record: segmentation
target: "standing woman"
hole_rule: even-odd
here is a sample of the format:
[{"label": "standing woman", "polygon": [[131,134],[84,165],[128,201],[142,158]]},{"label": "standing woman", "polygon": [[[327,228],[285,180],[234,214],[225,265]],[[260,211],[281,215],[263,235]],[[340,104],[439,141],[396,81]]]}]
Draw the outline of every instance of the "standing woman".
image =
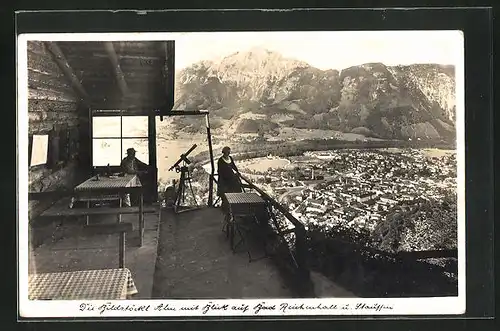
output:
[{"label": "standing woman", "polygon": [[225,193],[237,193],[242,192],[241,182],[239,176],[239,172],[235,164],[233,159],[230,155],[231,149],[227,146],[222,149],[222,155],[219,159],[217,164],[218,168],[218,182],[217,195],[221,197],[224,202],[223,195]]}]

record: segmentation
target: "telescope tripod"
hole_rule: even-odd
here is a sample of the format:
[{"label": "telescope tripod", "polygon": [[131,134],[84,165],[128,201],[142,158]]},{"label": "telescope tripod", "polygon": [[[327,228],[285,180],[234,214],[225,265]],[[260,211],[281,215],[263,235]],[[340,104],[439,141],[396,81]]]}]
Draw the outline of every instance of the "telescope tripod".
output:
[{"label": "telescope tripod", "polygon": [[[191,182],[191,175],[188,166],[191,162],[187,157],[197,146],[195,143],[186,153],[182,154],[176,162],[168,171],[172,171],[174,168],[176,172],[180,173],[180,178],[178,186],[176,189],[174,206],[173,207],[175,213],[192,210],[200,208],[196,200],[196,197],[193,190]],[[185,206],[187,190],[189,189],[192,195],[194,202],[194,206]]]},{"label": "telescope tripod", "polygon": [[[174,207],[174,212],[177,213],[192,210],[199,208],[192,186],[191,181],[191,175],[187,165],[183,165],[175,170],[180,173],[180,177],[178,186],[176,192]],[[194,200],[195,206],[185,206],[187,194],[190,192]]]}]

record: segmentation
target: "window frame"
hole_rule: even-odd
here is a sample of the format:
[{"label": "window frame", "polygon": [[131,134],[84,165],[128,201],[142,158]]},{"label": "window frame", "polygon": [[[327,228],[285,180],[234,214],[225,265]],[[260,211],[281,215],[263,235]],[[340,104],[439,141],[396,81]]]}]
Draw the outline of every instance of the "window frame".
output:
[{"label": "window frame", "polygon": [[[146,122],[146,136],[123,136],[123,118],[132,116],[135,117],[148,118],[148,115],[141,113],[131,113],[125,110],[121,110],[115,111],[105,110],[107,111],[94,111],[92,115],[92,120],[91,124],[92,128],[91,142],[92,148],[91,164],[93,168],[107,166],[105,165],[95,165],[94,160],[95,150],[93,146],[95,140],[120,140],[120,155],[123,155],[124,140],[143,140],[147,141],[148,147],[148,154],[146,160],[140,160],[149,165],[150,161],[149,150],[149,129],[148,120]],[[95,137],[94,132],[94,119],[99,117],[114,118],[119,118],[120,126],[120,137],[113,136],[99,137]],[[110,164],[110,166],[120,166],[122,159],[120,156],[117,164]]]}]

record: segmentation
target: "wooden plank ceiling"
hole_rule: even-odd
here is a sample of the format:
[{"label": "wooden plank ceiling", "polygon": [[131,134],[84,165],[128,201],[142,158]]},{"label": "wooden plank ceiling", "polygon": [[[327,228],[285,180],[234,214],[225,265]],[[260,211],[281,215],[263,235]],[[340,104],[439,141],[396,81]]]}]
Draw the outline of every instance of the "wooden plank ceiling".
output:
[{"label": "wooden plank ceiling", "polygon": [[67,61],[69,68],[76,77],[84,91],[84,95],[93,110],[122,110],[131,109],[145,111],[157,109],[165,105],[167,99],[166,82],[166,65],[167,53],[166,42],[158,41],[116,41],[110,42],[100,41],[61,42],[53,43],[61,51],[63,60]]}]

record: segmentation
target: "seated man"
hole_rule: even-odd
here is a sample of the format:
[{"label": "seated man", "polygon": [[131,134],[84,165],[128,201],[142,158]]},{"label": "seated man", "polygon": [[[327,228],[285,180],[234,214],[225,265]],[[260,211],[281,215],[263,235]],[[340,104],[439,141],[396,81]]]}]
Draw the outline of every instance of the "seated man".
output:
[{"label": "seated man", "polygon": [[[126,174],[137,174],[142,185],[147,181],[144,176],[148,171],[149,166],[141,161],[135,156],[136,152],[134,148],[128,148],[127,151],[127,156],[121,161],[121,165],[122,171]],[[131,202],[130,195],[126,194],[124,197],[124,204],[127,206],[131,206]]]}]

